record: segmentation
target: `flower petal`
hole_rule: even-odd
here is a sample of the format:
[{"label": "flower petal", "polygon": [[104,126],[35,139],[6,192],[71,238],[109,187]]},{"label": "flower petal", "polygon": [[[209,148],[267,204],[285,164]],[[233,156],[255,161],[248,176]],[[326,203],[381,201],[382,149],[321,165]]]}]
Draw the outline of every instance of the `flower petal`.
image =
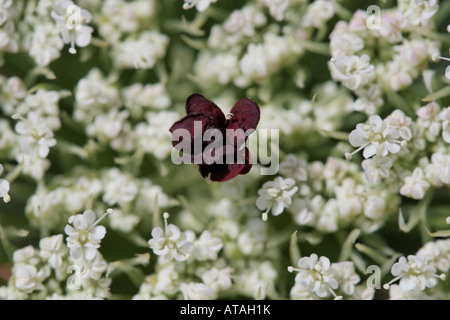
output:
[{"label": "flower petal", "polygon": [[223,128],[226,121],[225,116],[220,108],[213,102],[207,99],[199,94],[193,94],[187,98],[185,110],[188,115],[195,114],[201,114],[211,119],[215,124],[217,128]]},{"label": "flower petal", "polygon": [[251,129],[255,130],[260,120],[260,109],[258,105],[253,101],[249,99],[244,98],[237,101],[231,110],[232,118],[227,120],[227,129],[242,129],[245,131]]}]

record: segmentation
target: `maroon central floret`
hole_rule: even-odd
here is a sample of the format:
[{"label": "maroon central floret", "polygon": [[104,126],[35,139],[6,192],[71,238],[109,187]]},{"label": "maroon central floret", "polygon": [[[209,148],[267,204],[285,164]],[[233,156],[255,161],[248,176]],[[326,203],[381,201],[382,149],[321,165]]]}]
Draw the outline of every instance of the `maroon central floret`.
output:
[{"label": "maroon central floret", "polygon": [[[169,131],[172,133],[172,142],[175,149],[180,150],[181,143],[174,137],[174,132],[179,129],[183,129],[189,131],[191,149],[191,154],[183,154],[184,157],[189,157],[192,163],[198,163],[200,172],[204,178],[208,178],[212,181],[217,181],[221,182],[229,180],[235,177],[239,174],[245,174],[249,172],[252,166],[250,154],[245,144],[249,134],[255,130],[260,120],[260,110],[258,105],[253,101],[245,98],[236,102],[227,118],[215,103],[198,94],[193,94],[186,100],[186,110],[187,116],[173,124]],[[217,143],[215,139],[204,139],[209,129],[220,132],[224,142],[220,146],[215,145],[212,151],[209,155],[205,155],[207,147],[216,142]],[[201,146],[200,150],[195,149],[196,144]]]}]

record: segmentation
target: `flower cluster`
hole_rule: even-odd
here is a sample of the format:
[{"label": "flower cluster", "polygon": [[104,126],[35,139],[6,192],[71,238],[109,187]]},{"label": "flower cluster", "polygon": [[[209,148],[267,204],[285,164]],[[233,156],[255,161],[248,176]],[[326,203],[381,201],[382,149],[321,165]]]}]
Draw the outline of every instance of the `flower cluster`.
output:
[{"label": "flower cluster", "polygon": [[332,78],[340,82],[354,93],[357,97],[352,106],[353,110],[363,112],[369,115],[377,114],[384,102],[384,97],[392,99],[393,92],[401,91],[411,85],[427,67],[428,62],[432,61],[432,57],[439,54],[439,42],[430,39],[426,36],[434,31],[432,20],[438,9],[437,1],[421,0],[417,1],[403,0],[398,2],[397,7],[380,10],[378,17],[370,17],[368,13],[363,10],[356,10],[349,22],[339,21],[330,35],[330,47],[332,58],[329,63]]},{"label": "flower cluster", "polygon": [[[410,255],[406,257],[400,257],[398,261],[392,267],[391,274],[396,277],[383,286],[389,290],[391,298],[396,300],[413,299],[438,299],[442,295],[446,295],[443,291],[443,284],[450,269],[450,248],[448,240],[439,240],[428,242],[419,249],[415,255]],[[393,285],[391,284],[399,280],[398,284]]]},{"label": "flower cluster", "polygon": [[[99,251],[101,239],[105,236],[106,230],[103,226],[97,226],[101,219],[96,220],[96,214],[89,210],[81,214],[72,216],[64,229],[67,236],[65,244],[63,233],[41,238],[39,242],[39,247],[35,248],[30,245],[14,251],[13,258],[14,265],[8,287],[0,287],[0,298],[5,299],[24,299],[32,297],[36,299],[95,299],[108,297],[111,279],[105,276],[108,265]],[[112,213],[110,208],[105,215]]]},{"label": "flower cluster", "polygon": [[[318,299],[333,296],[335,300],[343,299],[343,295],[350,296],[359,299],[371,299],[375,290],[366,288],[362,285],[358,285],[360,278],[355,271],[353,262],[349,261],[340,262],[331,264],[329,259],[324,256],[318,257],[315,253],[308,257],[303,257],[298,260],[298,268],[288,267],[288,272],[297,272],[295,279],[295,284],[292,288],[290,293],[292,299]],[[343,294],[338,296],[336,291]]]}]

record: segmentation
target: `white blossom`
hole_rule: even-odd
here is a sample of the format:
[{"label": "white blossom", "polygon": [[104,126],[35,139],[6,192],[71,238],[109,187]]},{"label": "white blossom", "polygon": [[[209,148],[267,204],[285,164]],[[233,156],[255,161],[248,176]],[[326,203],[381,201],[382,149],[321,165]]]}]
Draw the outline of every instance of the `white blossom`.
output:
[{"label": "white blossom", "polygon": [[125,203],[130,202],[134,200],[138,192],[138,185],[132,175],[128,173],[122,172],[117,168],[113,167],[105,172],[104,177],[104,193],[102,198],[107,204],[112,206],[118,203]]},{"label": "white blossom", "polygon": [[374,76],[374,66],[370,64],[370,57],[365,54],[361,56],[353,55],[343,55],[332,59],[329,64],[332,74],[333,78],[337,80],[342,82],[345,86],[351,90],[355,90],[368,83]]},{"label": "white blossom", "polygon": [[173,224],[167,224],[168,213],[164,213],[164,230],[160,227],[154,227],[151,233],[153,238],[148,241],[150,247],[156,255],[160,256],[162,260],[167,261],[174,259],[177,261],[184,261],[189,258],[193,249],[193,245],[187,238],[186,234],[180,231],[179,227]]},{"label": "white blossom", "polygon": [[38,270],[35,266],[31,265],[26,265],[20,264],[22,265],[17,265],[13,275],[14,283],[15,287],[20,290],[26,293],[30,293],[43,287],[39,278],[39,274]]},{"label": "white blossom", "polygon": [[298,190],[294,180],[290,178],[284,179],[280,177],[276,177],[273,181],[269,181],[264,184],[261,189],[258,190],[258,194],[259,196],[256,202],[256,206],[261,210],[266,210],[263,216],[263,220],[267,220],[267,214],[270,210],[274,216],[281,215],[285,208],[290,206],[292,202],[292,197]]},{"label": "white blossom", "polygon": [[355,285],[359,283],[360,278],[356,272],[354,266],[353,262],[349,261],[342,261],[344,262],[332,263],[331,267],[339,284],[339,290],[346,295],[350,296],[354,294],[355,290]]},{"label": "white blossom", "polygon": [[[442,122],[442,137],[445,142],[450,143],[450,107],[448,107],[442,111],[439,116],[439,117]],[[449,69],[449,77],[448,77],[450,80],[450,66]]]},{"label": "white blossom", "polygon": [[118,68],[151,69],[152,69],[158,60],[164,57],[169,40],[167,36],[156,31],[145,31],[140,34],[138,39],[130,38],[117,44],[113,49],[113,56],[115,64]]},{"label": "white blossom", "polygon": [[70,255],[75,259],[80,259],[93,260],[97,254],[97,250],[100,246],[100,242],[104,237],[106,233],[105,227],[96,225],[107,215],[113,211],[109,209],[103,216],[97,219],[95,213],[91,210],[87,210],[82,214],[78,214],[70,217],[67,225],[64,230],[67,235],[67,246],[70,250]]},{"label": "white blossom", "polygon": [[337,57],[347,55],[345,56],[350,56],[355,54],[364,48],[364,41],[354,33],[344,33],[340,34],[336,34],[330,38],[330,45],[331,53],[333,57]]},{"label": "white blossom", "polygon": [[21,100],[25,98],[26,94],[26,88],[24,82],[18,77],[14,76],[7,79],[0,77],[1,90],[0,93],[0,100],[1,106],[5,114],[9,115],[13,114],[15,109]]},{"label": "white blossom", "polygon": [[435,174],[435,176],[439,178],[442,183],[446,184],[450,184],[450,154],[434,153],[431,157],[432,164]]},{"label": "white blossom", "polygon": [[438,270],[447,273],[450,269],[450,254],[449,256],[450,251],[449,240],[439,240],[433,241],[428,242],[419,249],[415,255],[425,261],[427,261]]},{"label": "white blossom", "polygon": [[371,184],[376,184],[383,178],[388,178],[390,175],[390,169],[392,168],[393,162],[392,158],[385,156],[373,156],[372,158],[366,159],[362,161],[362,167],[364,171],[365,176]]},{"label": "white blossom", "polygon": [[268,68],[267,63],[265,58],[264,47],[262,44],[258,44],[250,43],[247,49],[247,52],[241,60],[240,63],[240,67],[243,75],[249,79],[261,79],[265,77],[268,73]]},{"label": "white blossom", "polygon": [[[376,115],[372,115],[366,123],[361,123],[357,124],[356,129],[351,132],[349,136],[349,140],[351,145],[359,148],[356,152],[364,148],[363,155],[365,159],[369,158],[375,155],[386,156],[390,153],[398,153],[401,148],[401,143],[399,139],[400,135],[398,131],[394,127],[390,126],[387,122],[382,120],[380,116]],[[352,155],[346,155],[347,157]]]},{"label": "white blossom", "polygon": [[415,199],[422,199],[430,186],[429,182],[425,179],[424,174],[422,168],[419,167],[414,169],[412,175],[407,176],[404,180],[404,184],[400,190],[400,194]]},{"label": "white blossom", "polygon": [[387,289],[392,282],[400,280],[399,285],[402,291],[412,291],[415,289],[423,290],[426,288],[434,287],[437,283],[438,275],[436,275],[436,268],[418,256],[414,255],[408,255],[408,258],[400,257],[397,263],[392,266],[391,273],[396,277],[385,286]]},{"label": "white blossom", "polygon": [[400,3],[400,8],[408,21],[413,25],[417,25],[428,26],[430,20],[438,10],[439,6],[437,0],[401,0]]},{"label": "white blossom", "polygon": [[15,125],[15,130],[20,136],[20,141],[22,152],[28,155],[42,158],[46,158],[50,150],[50,147],[56,146],[56,140],[54,137],[53,131],[47,126],[37,112],[34,111],[29,113],[26,119],[19,116],[13,116],[13,118],[18,118],[21,120]]},{"label": "white blossom", "polygon": [[292,154],[288,154],[284,160],[280,164],[280,168],[279,166],[280,173],[281,173],[289,177],[292,177],[299,181],[306,181],[307,179],[307,164],[305,160],[303,159],[297,159],[297,157],[296,156]]},{"label": "white blossom", "polygon": [[183,283],[180,285],[180,289],[183,294],[185,300],[212,300],[216,298],[216,294],[214,290],[206,285],[202,283],[199,283],[191,282],[189,283]]},{"label": "white blossom", "polygon": [[315,293],[318,297],[323,298],[327,296],[331,293],[338,299],[333,290],[338,289],[338,283],[332,270],[330,260],[324,256],[319,257],[315,254],[312,254],[308,257],[300,258],[298,262],[298,268],[289,267],[288,270],[291,272],[296,271],[297,273],[295,280],[301,287],[307,288],[309,292]]},{"label": "white blossom", "polygon": [[205,11],[211,4],[217,2],[217,0],[184,0],[183,9],[187,10],[195,6],[198,11],[201,12]]},{"label": "white blossom", "polygon": [[284,19],[284,15],[290,4],[290,0],[259,0],[260,3],[265,6],[269,8],[270,13],[277,21],[281,21]]},{"label": "white blossom", "polygon": [[216,291],[216,292],[229,289],[232,285],[231,268],[224,268],[220,269],[213,267],[212,269],[204,271],[201,275],[202,281],[209,287]]},{"label": "white blossom", "polygon": [[63,234],[59,234],[54,236],[42,238],[39,243],[40,252],[39,250],[40,257],[44,260],[48,261],[49,264],[52,268],[57,269],[61,267],[63,263],[63,260],[67,253],[67,248],[63,242]]},{"label": "white blossom", "polygon": [[[10,189],[10,182],[5,179],[0,179],[0,198],[3,198],[4,202],[6,203],[10,201],[10,197],[8,193]],[[1,175],[3,171],[3,167],[0,163],[0,173]]]},{"label": "white blossom", "polygon": [[40,260],[39,257],[39,252],[33,246],[29,245],[25,247],[14,251],[13,256],[13,261],[15,265],[30,265],[37,266]]},{"label": "white blossom", "polygon": [[194,248],[192,253],[195,258],[200,261],[211,260],[216,260],[218,253],[223,247],[223,243],[221,239],[217,237],[213,237],[210,232],[206,230],[200,236],[193,244]]},{"label": "white blossom", "polygon": [[35,25],[29,43],[26,45],[29,47],[28,51],[29,55],[33,58],[37,65],[42,66],[47,66],[53,61],[60,57],[60,50],[63,48],[64,44],[60,36],[58,31],[55,27],[53,23],[47,23],[49,22]]},{"label": "white blossom", "polygon": [[302,26],[313,26],[317,28],[321,28],[335,13],[335,6],[333,1],[325,0],[317,0],[308,5],[307,11],[305,15],[302,20]]},{"label": "white blossom", "polygon": [[79,7],[69,0],[60,0],[55,6],[51,14],[57,23],[57,27],[61,33],[62,39],[65,44],[70,44],[69,52],[72,54],[76,53],[75,45],[82,47],[88,46],[91,41],[93,31],[94,31],[92,27],[85,25],[91,22],[92,16],[88,11]]}]

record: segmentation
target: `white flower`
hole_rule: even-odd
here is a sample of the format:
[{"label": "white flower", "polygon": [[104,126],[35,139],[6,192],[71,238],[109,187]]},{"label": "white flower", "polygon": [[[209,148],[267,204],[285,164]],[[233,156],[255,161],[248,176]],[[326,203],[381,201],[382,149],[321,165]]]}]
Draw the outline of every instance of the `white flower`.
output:
[{"label": "white flower", "polygon": [[202,273],[201,276],[202,281],[209,287],[213,289],[213,290],[217,292],[222,290],[226,290],[230,288],[232,284],[231,273],[231,268],[225,268],[219,269],[215,267]]},{"label": "white flower", "polygon": [[363,185],[357,184],[354,180],[350,178],[346,178],[341,185],[335,187],[335,193],[339,208],[340,215],[348,221],[352,219],[361,212],[362,208],[362,197],[364,190]]},{"label": "white flower", "polygon": [[141,118],[143,115],[145,109],[150,108],[160,109],[164,109],[168,108],[171,104],[171,99],[167,92],[166,87],[163,83],[150,84],[146,84],[145,86],[141,83],[136,83],[132,85],[121,90],[121,94],[123,98],[125,106],[130,112],[131,116],[135,118]]},{"label": "white flower", "polygon": [[148,241],[150,247],[156,255],[160,256],[162,260],[167,261],[174,259],[178,261],[184,261],[189,258],[193,249],[193,245],[187,238],[186,234],[179,229],[176,225],[166,223],[169,215],[166,211],[164,214],[164,230],[160,227],[154,227],[151,233],[153,238]]},{"label": "white flower", "polygon": [[6,115],[13,115],[15,109],[19,103],[26,95],[26,88],[24,83],[19,77],[13,76],[7,80],[2,77],[0,79],[0,83],[2,88],[0,90],[0,99],[1,107]]},{"label": "white flower", "polygon": [[70,255],[75,259],[84,258],[87,260],[93,260],[97,254],[97,250],[100,246],[100,243],[106,234],[106,230],[104,226],[96,226],[107,214],[112,213],[112,209],[109,209],[103,216],[96,220],[96,215],[92,210],[88,210],[81,214],[74,215],[69,218],[69,223],[65,228],[65,232],[68,236],[67,239],[67,245],[70,250]]},{"label": "white flower", "polygon": [[411,118],[406,116],[403,112],[403,111],[396,109],[396,110],[392,112],[389,116],[385,118],[386,123],[397,130],[401,139],[408,141],[411,140],[413,135],[412,133],[412,129],[411,128],[412,122]]},{"label": "white flower", "polygon": [[424,174],[422,168],[418,167],[413,171],[412,175],[405,177],[404,185],[400,188],[400,194],[414,199],[422,199],[430,186],[429,182],[425,179]]},{"label": "white flower", "polygon": [[268,72],[268,68],[267,63],[265,57],[264,48],[265,47],[261,44],[250,43],[247,49],[247,53],[243,57],[240,62],[240,66],[242,73],[246,78],[251,79],[262,79],[266,76]]},{"label": "white flower", "polygon": [[366,159],[361,164],[364,171],[365,176],[371,184],[376,184],[383,178],[388,178],[390,174],[390,170],[393,164],[393,160],[387,156],[373,156],[372,158]]},{"label": "white flower", "polygon": [[91,22],[92,16],[88,11],[79,7],[69,0],[60,0],[55,6],[51,13],[52,16],[57,23],[57,27],[60,31],[64,43],[71,45],[69,51],[72,55],[76,53],[75,44],[80,47],[87,47],[91,41],[93,31],[94,31],[92,27],[85,25]]},{"label": "white flower", "polygon": [[126,121],[129,115],[128,111],[124,110],[119,112],[119,109],[112,109],[107,113],[103,113],[99,114],[95,117],[94,122],[86,127],[86,133],[91,137],[95,137],[101,142],[108,142],[117,137],[123,128]]},{"label": "white flower", "polygon": [[99,108],[104,106],[108,109],[116,104],[119,99],[118,90],[105,79],[100,70],[93,67],[86,77],[82,78],[78,83],[75,90],[75,98],[76,102],[75,119],[79,121],[84,120],[82,116],[84,113],[95,112],[93,115],[85,119],[86,123],[90,123],[94,116],[98,114]]},{"label": "white flower", "polygon": [[439,153],[434,153],[431,157],[432,164],[435,174],[435,176],[439,178],[442,183],[446,184],[450,184],[450,155],[446,154],[444,154],[437,152]]},{"label": "white flower", "polygon": [[132,175],[128,173],[120,171],[118,168],[114,167],[106,171],[104,178],[105,181],[104,186],[104,193],[102,199],[109,205],[114,205],[118,203],[125,203],[130,202],[134,200],[139,190],[138,185]]},{"label": "white flower", "polygon": [[382,12],[381,18],[382,24],[381,23],[380,35],[387,40],[392,43],[400,42],[403,38],[402,31],[406,26],[406,21],[404,15],[400,12],[396,11],[388,12]]},{"label": "white flower", "polygon": [[267,220],[267,215],[270,210],[273,215],[277,216],[283,212],[285,208],[290,206],[292,202],[292,196],[297,192],[298,188],[295,184],[294,180],[290,178],[284,179],[280,177],[276,177],[273,181],[269,181],[263,184],[262,188],[258,190],[259,197],[256,202],[256,206],[261,210],[266,210],[263,214],[263,220]]},{"label": "white flower", "polygon": [[62,267],[63,259],[67,253],[67,248],[63,242],[63,234],[59,234],[54,236],[43,238],[40,240],[39,245],[40,250],[39,254],[42,259],[48,261],[49,265],[55,269]]},{"label": "white flower", "polygon": [[428,26],[430,20],[438,10],[439,6],[438,4],[438,0],[406,0],[401,3],[400,9],[403,9],[403,13],[408,21],[413,25],[417,25]]},{"label": "white flower", "polygon": [[277,277],[277,272],[273,265],[273,261],[255,261],[253,260],[242,272],[240,275],[236,275],[235,279],[235,283],[241,292],[256,299],[260,300],[265,298],[267,294],[269,294],[273,291],[274,283]]},{"label": "white flower", "polygon": [[207,51],[202,51],[199,56],[196,62],[195,66],[198,76],[213,80],[218,83],[224,85],[232,81],[240,74],[239,69],[239,61],[237,55],[231,52],[212,54]]},{"label": "white flower", "polygon": [[16,288],[26,293],[30,293],[37,289],[41,289],[42,285],[39,278],[39,274],[37,268],[32,265],[25,265],[21,264],[16,266],[15,267],[13,279],[14,279],[14,284]]},{"label": "white flower", "polygon": [[324,256],[319,257],[315,254],[310,254],[312,256],[300,258],[298,262],[298,268],[289,267],[287,271],[291,272],[295,271],[298,272],[295,278],[296,283],[307,289],[311,292],[316,294],[318,297],[322,298],[326,297],[330,292],[334,295],[336,299],[341,298],[336,296],[333,290],[338,288],[338,282],[331,268],[330,260]]},{"label": "white flower", "polygon": [[368,196],[364,204],[364,215],[369,218],[376,220],[380,219],[386,214],[387,210],[387,208],[386,197],[385,197],[381,195],[374,194],[369,196]]},{"label": "white flower", "polygon": [[60,93],[56,91],[48,91],[43,89],[39,89],[33,94],[26,96],[24,103],[20,104],[15,112],[24,116],[30,112],[33,111],[37,112],[47,126],[52,130],[58,130],[61,126],[61,122],[59,118],[59,108],[58,104],[60,97]]},{"label": "white flower", "polygon": [[189,283],[183,283],[180,285],[180,289],[183,294],[185,300],[212,300],[216,298],[216,294],[214,290],[206,285],[202,283],[197,283],[191,282]]},{"label": "white flower", "polygon": [[[442,137],[445,142],[450,143],[450,107],[448,107],[442,111],[439,116],[440,120],[442,120]],[[448,77],[450,80],[450,66],[448,67],[449,71],[449,75]]]},{"label": "white flower", "polygon": [[316,227],[319,231],[328,232],[328,233],[332,232],[336,232],[338,229],[338,221],[341,208],[340,209],[339,204],[336,199],[332,198],[327,201],[324,206],[322,210],[319,214],[318,219],[316,223]]},{"label": "white flower", "polygon": [[350,296],[354,294],[355,290],[355,285],[359,283],[360,278],[356,272],[354,266],[353,262],[349,261],[343,261],[345,262],[334,263],[330,265],[333,270],[336,278],[339,284],[339,289],[345,294]]},{"label": "white flower", "polygon": [[284,161],[280,163],[279,169],[281,173],[289,177],[292,177],[299,181],[306,181],[307,179],[307,162],[303,159],[297,159],[297,157],[296,156],[292,154],[288,154],[284,160]]},{"label": "white flower", "polygon": [[13,255],[13,259],[14,265],[19,265],[23,264],[30,265],[37,265],[39,262],[39,253],[33,246],[29,245],[21,249],[14,251]]},{"label": "white flower", "polygon": [[35,61],[39,66],[46,66],[56,59],[60,57],[60,50],[65,46],[58,32],[53,23],[48,22],[46,23],[38,24],[33,26],[33,31],[31,39],[28,45],[28,53]]},{"label": "white flower", "polygon": [[12,0],[1,0],[0,3],[0,26],[2,26],[7,21],[9,17],[9,13],[8,10],[11,6],[13,2]]},{"label": "white flower", "polygon": [[145,152],[154,155],[156,158],[161,160],[166,158],[171,153],[172,147],[169,129],[172,124],[179,119],[179,115],[177,112],[169,111],[162,111],[158,112],[150,112],[146,113],[146,118],[147,122],[141,122],[136,126],[135,131],[139,147]]},{"label": "white flower", "polygon": [[307,11],[305,15],[302,20],[302,25],[307,27],[309,26],[313,26],[317,28],[321,28],[335,13],[335,6],[333,1],[325,0],[317,0],[308,5]]},{"label": "white flower", "polygon": [[364,48],[364,41],[354,33],[343,33],[341,34],[336,34],[330,38],[330,47],[331,53],[333,57],[337,57],[345,55],[349,56],[356,53]]},{"label": "white flower", "polygon": [[290,0],[259,0],[260,3],[269,8],[270,13],[277,21],[281,21],[284,19],[284,15],[290,4]]},{"label": "white flower", "polygon": [[124,232],[132,232],[133,229],[138,225],[141,220],[139,216],[132,214],[125,213],[123,210],[119,209],[115,209],[114,211],[114,215],[110,216],[109,224],[112,229],[117,230]]},{"label": "white flower", "polygon": [[433,101],[422,107],[417,110],[418,119],[417,122],[419,127],[424,131],[426,139],[433,142],[435,142],[441,131],[441,125],[443,124],[441,120],[441,111],[440,107],[437,103]]},{"label": "white flower", "polygon": [[100,252],[96,251],[94,258],[90,260],[86,261],[76,261],[76,265],[80,267],[81,284],[84,288],[90,286],[89,282],[91,278],[96,281],[100,281],[102,274],[107,270],[108,264],[101,254]]},{"label": "white flower", "polygon": [[417,301],[421,300],[425,300],[429,299],[429,296],[424,292],[418,289],[413,290],[409,291],[405,291],[398,285],[394,284],[389,287],[389,299],[392,300],[413,300]]},{"label": "white flower", "polygon": [[[401,148],[401,143],[398,139],[400,136],[399,132],[394,127],[390,126],[387,122],[382,120],[378,115],[372,115],[365,124],[361,123],[357,124],[356,129],[351,132],[349,136],[349,141],[352,146],[359,147],[353,154],[364,148],[363,155],[365,159],[369,158],[375,155],[386,156],[390,153],[398,153]],[[346,155],[347,158],[351,158],[351,154],[347,154]]]},{"label": "white flower", "polygon": [[400,279],[399,286],[404,291],[411,291],[415,289],[423,290],[428,287],[429,288],[434,287],[437,283],[438,274],[436,276],[436,268],[418,256],[412,255],[408,255],[408,258],[400,257],[397,263],[392,266],[391,273],[396,277],[383,287],[388,288],[390,284]]},{"label": "white flower", "polygon": [[194,243],[193,254],[196,259],[200,261],[211,260],[216,260],[218,252],[223,248],[223,243],[221,239],[217,237],[212,237],[211,233],[206,230],[201,235]]},{"label": "white flower", "polygon": [[316,194],[312,199],[305,199],[299,198],[295,199],[292,205],[292,211],[294,215],[296,222],[300,225],[312,225],[317,217],[321,215],[324,204],[324,199],[320,194]]},{"label": "white flower", "polygon": [[345,86],[351,90],[355,90],[368,83],[374,76],[374,66],[370,64],[370,57],[365,54],[361,56],[353,55],[349,56],[345,55],[333,58],[329,64],[332,74],[333,78],[342,82]]},{"label": "white flower", "polygon": [[155,284],[155,293],[163,293],[167,295],[172,295],[176,293],[179,289],[179,280],[180,276],[176,268],[175,263],[167,263],[169,264],[162,265],[162,269],[158,270],[157,276],[157,280]]},{"label": "white flower", "polygon": [[[0,179],[0,198],[3,198],[4,202],[6,203],[10,201],[10,197],[8,193],[10,189],[10,185],[8,181],[4,179]],[[0,175],[3,171],[3,167],[0,163]]]},{"label": "white flower", "polygon": [[117,67],[121,68],[152,69],[157,61],[165,56],[166,50],[169,41],[169,37],[156,31],[145,31],[140,34],[138,39],[129,38],[116,44],[115,45],[112,52],[112,56]]},{"label": "white flower", "polygon": [[[249,37],[253,37],[256,32],[255,28],[260,27],[266,24],[267,19],[264,13],[258,8],[254,6],[248,5],[238,10],[234,10],[223,24],[223,27],[225,31],[231,34],[240,35]],[[216,31],[211,34],[209,41],[216,44],[213,40],[214,38],[218,38],[214,33],[220,30],[216,28]],[[235,39],[232,37],[226,37],[224,40]]]},{"label": "white flower", "polygon": [[425,261],[427,261],[433,266],[437,269],[443,272],[447,273],[450,269],[450,245],[449,247],[450,241],[448,240],[438,240],[436,241],[432,241],[428,242],[424,245],[417,251],[416,255]]},{"label": "white flower", "polygon": [[317,299],[317,296],[308,288],[296,282],[295,282],[293,287],[291,288],[290,293],[290,298],[293,300],[313,300]]},{"label": "white flower", "polygon": [[27,119],[22,118],[21,116],[15,115],[12,117],[22,119],[15,125],[15,130],[20,136],[20,141],[22,152],[28,155],[35,156],[42,158],[46,158],[49,152],[50,148],[57,144],[52,131],[45,123],[38,113],[33,111],[29,113]]},{"label": "white flower", "polygon": [[205,11],[211,4],[217,2],[217,0],[184,0],[183,9],[186,10],[187,10],[195,6],[198,11],[201,12]]},{"label": "white flower", "polygon": [[245,230],[239,234],[237,241],[237,245],[241,251],[245,255],[257,255],[263,252],[264,248],[265,241],[267,236],[267,224],[259,219],[250,219],[247,224]]}]

